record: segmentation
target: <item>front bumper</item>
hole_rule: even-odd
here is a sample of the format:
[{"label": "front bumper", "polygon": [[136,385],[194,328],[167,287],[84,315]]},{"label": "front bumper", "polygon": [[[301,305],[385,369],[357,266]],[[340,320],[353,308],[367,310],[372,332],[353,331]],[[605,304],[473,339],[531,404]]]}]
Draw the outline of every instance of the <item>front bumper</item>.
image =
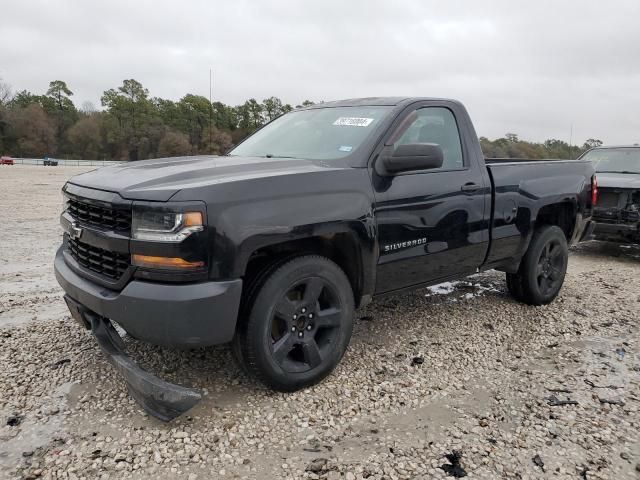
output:
[{"label": "front bumper", "polygon": [[613,223],[597,222],[594,235],[597,240],[620,242],[627,243],[640,243],[640,224],[634,223]]},{"label": "front bumper", "polygon": [[201,400],[201,394],[196,390],[169,383],[147,372],[134,363],[127,355],[124,348],[124,343],[109,320],[94,314],[65,294],[65,300],[74,319],[91,329],[99,346],[109,361],[124,378],[130,395],[151,415],[163,421],[169,421],[186,412]]},{"label": "front bumper", "polygon": [[149,282],[134,280],[130,282],[119,292],[102,287],[82,277],[70,268],[65,262],[62,247],[57,252],[54,264],[57,281],[69,297],[100,317],[104,317],[115,321],[134,338],[158,345],[176,347],[196,347],[207,346],[229,342],[234,336],[242,288],[242,279],[220,282],[211,281],[180,285]]}]

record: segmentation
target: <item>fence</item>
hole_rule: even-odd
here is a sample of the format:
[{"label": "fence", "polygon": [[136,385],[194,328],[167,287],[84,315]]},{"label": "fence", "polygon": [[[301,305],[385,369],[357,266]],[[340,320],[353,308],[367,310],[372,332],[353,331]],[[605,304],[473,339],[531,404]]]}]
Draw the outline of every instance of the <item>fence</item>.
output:
[{"label": "fence", "polygon": [[[85,166],[89,167],[94,166],[100,166],[115,165],[123,162],[118,161],[96,160],[63,159],[51,158],[50,161],[57,161],[59,166]],[[44,159],[22,158],[12,158],[15,164],[32,165],[44,165]]]}]

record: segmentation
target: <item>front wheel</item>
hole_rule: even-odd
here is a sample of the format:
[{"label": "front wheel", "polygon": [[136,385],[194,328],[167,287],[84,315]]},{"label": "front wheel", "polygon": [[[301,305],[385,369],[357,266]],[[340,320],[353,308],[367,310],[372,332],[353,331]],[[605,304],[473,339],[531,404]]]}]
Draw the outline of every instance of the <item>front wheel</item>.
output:
[{"label": "front wheel", "polygon": [[519,270],[517,274],[507,274],[507,285],[509,290],[516,299],[531,305],[541,305],[548,304],[556,298],[563,284],[568,263],[568,247],[564,232],[558,226],[543,226],[535,232],[528,249],[522,260]]},{"label": "front wheel", "polygon": [[237,332],[235,341],[242,360],[247,370],[268,386],[279,391],[294,391],[317,383],[329,374],[340,361],[348,345],[352,333],[354,306],[353,294],[348,278],[338,266],[327,258],[309,255],[295,258],[270,270],[252,290],[251,298],[247,298],[248,308]]}]

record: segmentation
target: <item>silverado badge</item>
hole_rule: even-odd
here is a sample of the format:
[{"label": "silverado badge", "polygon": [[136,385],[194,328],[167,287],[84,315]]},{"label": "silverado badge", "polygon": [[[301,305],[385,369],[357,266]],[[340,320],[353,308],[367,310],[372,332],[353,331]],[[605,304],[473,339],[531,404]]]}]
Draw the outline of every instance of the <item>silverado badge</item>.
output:
[{"label": "silverado badge", "polygon": [[422,238],[416,239],[408,241],[390,244],[384,245],[383,248],[384,252],[388,252],[405,248],[426,244],[428,238],[424,237]]}]

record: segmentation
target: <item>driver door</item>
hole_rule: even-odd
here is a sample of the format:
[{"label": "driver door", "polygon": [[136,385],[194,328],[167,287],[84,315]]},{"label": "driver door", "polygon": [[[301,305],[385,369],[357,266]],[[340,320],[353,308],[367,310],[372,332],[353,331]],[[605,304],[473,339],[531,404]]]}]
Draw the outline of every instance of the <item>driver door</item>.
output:
[{"label": "driver door", "polygon": [[375,209],[380,254],[377,272],[376,293],[382,293],[450,277],[475,272],[484,260],[488,245],[490,185],[485,172],[479,168],[478,159],[463,144],[457,117],[449,107],[436,105],[423,105],[408,112],[399,127],[402,131],[393,133],[390,137],[394,149],[400,144],[433,143],[440,145],[444,155],[443,167],[415,172],[409,172],[382,178],[372,171],[376,202]]}]

